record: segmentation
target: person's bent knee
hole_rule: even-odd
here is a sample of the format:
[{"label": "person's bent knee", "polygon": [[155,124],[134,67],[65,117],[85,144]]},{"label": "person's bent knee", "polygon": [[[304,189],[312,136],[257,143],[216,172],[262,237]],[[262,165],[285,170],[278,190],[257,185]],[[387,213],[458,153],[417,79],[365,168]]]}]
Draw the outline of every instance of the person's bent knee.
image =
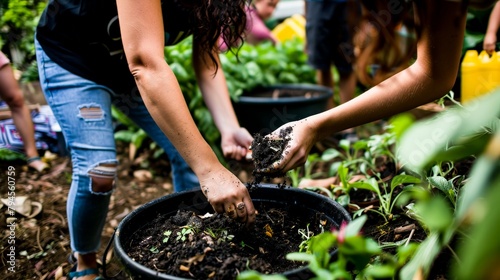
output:
[{"label": "person's bent knee", "polygon": [[94,194],[106,194],[112,191],[114,187],[116,177],[117,165],[116,161],[108,161],[99,163],[91,168],[88,172],[88,174],[91,180],[91,192]]}]

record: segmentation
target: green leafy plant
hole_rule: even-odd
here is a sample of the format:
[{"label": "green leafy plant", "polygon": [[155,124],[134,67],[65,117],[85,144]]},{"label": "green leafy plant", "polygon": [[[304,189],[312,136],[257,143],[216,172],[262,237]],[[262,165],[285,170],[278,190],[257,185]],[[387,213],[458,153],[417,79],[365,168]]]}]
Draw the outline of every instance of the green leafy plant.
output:
[{"label": "green leafy plant", "polygon": [[[394,176],[391,181],[389,186],[383,182],[381,187],[379,183],[375,178],[369,178],[362,182],[355,182],[351,184],[351,186],[359,189],[363,189],[375,192],[379,199],[380,207],[377,209],[370,208],[369,210],[379,214],[387,221],[391,219],[393,215],[392,212],[395,205],[399,197],[415,184],[419,184],[421,181],[421,179],[411,175],[402,174]],[[403,185],[404,184],[412,184],[404,188],[393,198],[393,193],[396,187]]]},{"label": "green leafy plant", "polygon": [[313,172],[315,165],[321,162],[324,162],[323,158],[318,155],[319,154],[314,153],[309,155],[308,155],[307,159],[303,167],[298,167],[294,169],[287,172],[287,176],[291,179],[291,185],[295,187],[297,187],[302,179],[316,178],[321,176],[325,174],[319,173],[314,173],[313,175]]},{"label": "green leafy plant", "polygon": [[159,253],[159,249],[157,247],[153,246],[148,250],[151,252],[156,254]]},{"label": "green leafy plant", "polygon": [[35,59],[34,37],[39,18],[46,4],[47,0],[2,0],[0,3],[0,26],[2,26],[2,32],[0,32],[0,48],[7,48],[10,52],[10,57],[15,68],[23,70],[31,64]]},{"label": "green leafy plant", "polygon": [[303,241],[299,244],[299,252],[309,252],[309,244],[311,237],[315,236],[313,231],[312,233],[309,229],[309,223],[306,228],[307,229],[298,229],[298,232],[301,237]]},{"label": "green leafy plant", "polygon": [[242,240],[240,243],[240,246],[243,248],[247,247],[253,250],[255,250],[253,247],[247,244]]},{"label": "green leafy plant", "polygon": [[217,244],[221,244],[219,243],[224,242],[230,241],[234,239],[234,235],[229,234],[229,232],[225,229],[222,228],[214,230],[214,229],[209,228],[204,231],[204,232],[210,236],[215,240],[216,240]]},{"label": "green leafy plant", "polygon": [[166,231],[162,234],[166,237],[162,240],[163,243],[167,243],[168,242],[170,237],[172,233],[172,231],[168,230]]},{"label": "green leafy plant", "polygon": [[[415,207],[417,212],[429,229],[429,235],[420,245],[414,257],[400,272],[400,279],[411,279],[418,273],[428,274],[434,260],[443,248],[448,248],[453,237],[458,233],[463,239],[458,249],[460,262],[453,270],[457,279],[488,278],[495,270],[487,260],[496,257],[500,247],[500,240],[492,236],[500,220],[500,205],[497,200],[499,196],[497,187],[500,183],[500,133],[499,129],[500,103],[500,88],[488,94],[461,106],[450,108],[432,119],[418,122],[408,128],[402,136],[398,144],[398,156],[405,167],[424,174],[436,163],[448,161],[456,161],[473,156],[476,157],[466,182],[460,190],[456,205],[456,211],[452,212],[449,206],[441,199],[422,196]],[[480,212],[488,214],[482,215],[473,215]],[[441,214],[439,219],[435,216]]]},{"label": "green leafy plant", "polygon": [[[366,220],[366,215],[354,220],[348,224],[342,224],[339,230],[322,233],[311,238],[309,246],[311,253],[303,252],[297,252],[288,254],[287,259],[295,261],[302,261],[308,263],[308,267],[317,277],[312,279],[352,279],[353,275],[352,270],[348,267],[352,265],[354,269],[360,271],[368,264],[372,256],[380,253],[380,249],[375,241],[364,237],[359,233]],[[332,259],[331,249],[337,248],[336,258]]]},{"label": "green leafy plant", "polygon": [[194,233],[194,230],[192,228],[188,227],[183,227],[180,232],[177,232],[177,236],[176,240],[179,241],[184,242],[190,234]]}]

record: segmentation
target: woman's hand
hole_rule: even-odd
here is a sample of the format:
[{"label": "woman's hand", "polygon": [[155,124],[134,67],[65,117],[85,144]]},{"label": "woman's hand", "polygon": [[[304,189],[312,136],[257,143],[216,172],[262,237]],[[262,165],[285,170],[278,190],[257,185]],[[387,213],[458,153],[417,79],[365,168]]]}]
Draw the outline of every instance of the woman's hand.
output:
[{"label": "woman's hand", "polygon": [[219,169],[215,170],[200,178],[201,189],[211,205],[217,213],[225,213],[230,217],[251,226],[255,222],[256,214],[255,209],[246,186],[232,173],[223,167],[221,166]]},{"label": "woman's hand", "polygon": [[298,121],[287,123],[265,137],[279,137],[281,129],[291,126],[292,127],[292,131],[289,136],[289,141],[284,150],[280,159],[268,167],[260,170],[256,170],[256,172],[261,173],[273,174],[274,173],[284,173],[299,166],[303,165],[306,161],[309,153],[316,141],[316,134],[313,128],[312,122],[310,118],[306,118]]},{"label": "woman's hand", "polygon": [[497,41],[497,38],[495,33],[487,33],[485,36],[483,44],[483,49],[489,54],[495,52],[496,45]]},{"label": "woman's hand", "polygon": [[228,158],[239,160],[245,158],[248,152],[248,147],[252,144],[253,139],[249,132],[245,128],[239,127],[239,128],[229,131],[225,133],[221,136],[221,145],[224,156]]}]

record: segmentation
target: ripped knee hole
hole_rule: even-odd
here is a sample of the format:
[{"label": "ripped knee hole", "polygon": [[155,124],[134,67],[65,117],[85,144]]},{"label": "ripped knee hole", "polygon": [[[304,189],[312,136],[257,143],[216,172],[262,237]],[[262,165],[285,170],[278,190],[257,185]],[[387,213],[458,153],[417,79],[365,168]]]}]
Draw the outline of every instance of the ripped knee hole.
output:
[{"label": "ripped knee hole", "polygon": [[102,164],[95,167],[88,172],[92,182],[92,191],[97,193],[108,192],[112,190],[114,185],[116,175],[117,165],[115,164]]}]

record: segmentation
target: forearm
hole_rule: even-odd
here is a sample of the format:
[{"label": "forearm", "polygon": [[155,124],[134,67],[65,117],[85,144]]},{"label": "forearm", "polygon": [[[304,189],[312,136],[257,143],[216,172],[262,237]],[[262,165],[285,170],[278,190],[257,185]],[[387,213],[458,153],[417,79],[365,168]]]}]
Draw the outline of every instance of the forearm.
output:
[{"label": "forearm", "polygon": [[496,36],[500,26],[500,2],[497,2],[494,7],[490,15],[487,29],[486,34],[490,34]]},{"label": "forearm", "polygon": [[417,46],[417,59],[414,64],[350,101],[311,118],[314,130],[318,132],[319,139],[323,138],[332,133],[404,112],[437,99],[448,93],[455,81],[459,68],[460,58],[466,18],[466,12],[459,3],[444,1],[426,0],[423,5],[416,8],[417,17],[420,21],[421,31]]},{"label": "forearm", "polygon": [[[226,133],[227,131],[236,129],[240,127],[231,102],[225,79],[224,73],[220,64],[217,72],[214,76],[215,67],[208,67],[207,65],[211,65],[209,60],[207,64],[204,63],[199,55],[193,55],[193,64],[195,68],[198,84],[202,93],[205,103],[211,114],[217,127],[222,134]],[[196,53],[196,46],[193,53]]]},{"label": "forearm", "polygon": [[135,75],[137,84],[140,92],[148,109],[155,121],[197,175],[199,176],[207,173],[209,168],[219,163],[217,158],[210,147],[203,138],[193,120],[177,82],[176,78],[166,63],[159,69],[154,69],[144,68],[139,75]]}]

